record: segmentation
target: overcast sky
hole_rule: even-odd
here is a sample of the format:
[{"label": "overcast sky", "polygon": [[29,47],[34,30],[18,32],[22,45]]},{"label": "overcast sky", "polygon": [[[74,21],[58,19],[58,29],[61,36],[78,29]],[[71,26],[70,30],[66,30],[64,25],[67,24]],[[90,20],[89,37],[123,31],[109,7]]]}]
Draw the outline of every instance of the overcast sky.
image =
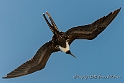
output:
[{"label": "overcast sky", "polygon": [[[85,83],[123,83],[124,81],[124,24],[124,10],[123,12],[124,4],[124,0],[0,0],[0,58],[0,83]],[[2,77],[33,57],[36,52],[43,44],[51,39],[53,35],[51,31],[48,27],[42,15],[44,12],[48,11],[54,20],[58,27],[60,31],[65,31],[72,27],[82,25],[89,24],[102,17],[119,8],[122,8],[119,14],[109,26],[95,39],[90,41],[88,40],[76,40],[71,44],[70,48],[73,54],[77,57],[76,59],[71,56],[66,54],[62,52],[53,53],[47,62],[46,67],[42,70],[29,75],[11,79],[2,79]],[[114,76],[119,76],[122,78],[117,78],[113,79],[113,78],[108,79],[102,78],[98,79],[92,79],[88,78],[88,79],[82,78],[88,76],[92,75],[101,76],[107,76],[109,75]],[[80,76],[80,78],[74,78],[75,75]]]}]

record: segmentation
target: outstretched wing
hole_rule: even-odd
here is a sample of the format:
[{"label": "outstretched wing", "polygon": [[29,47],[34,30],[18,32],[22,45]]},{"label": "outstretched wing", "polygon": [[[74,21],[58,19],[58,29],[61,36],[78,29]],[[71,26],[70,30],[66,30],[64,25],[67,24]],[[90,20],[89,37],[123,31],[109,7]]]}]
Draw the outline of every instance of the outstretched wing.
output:
[{"label": "outstretched wing", "polygon": [[97,38],[97,35],[101,33],[112,21],[117,15],[119,12],[121,8],[120,8],[116,10],[115,11],[108,14],[108,15],[101,18],[91,24],[87,25],[74,27],[70,29],[67,31],[66,32],[66,33],[69,37],[68,41],[70,45],[75,39],[86,39],[91,40],[95,38],[96,36]]},{"label": "outstretched wing", "polygon": [[44,68],[47,62],[49,57],[50,57],[51,53],[59,51],[57,48],[52,45],[52,41],[50,41],[46,43],[40,48],[32,59],[26,62],[13,71],[6,75],[7,76],[2,78],[12,78],[21,76],[33,73],[34,72],[40,70]]}]

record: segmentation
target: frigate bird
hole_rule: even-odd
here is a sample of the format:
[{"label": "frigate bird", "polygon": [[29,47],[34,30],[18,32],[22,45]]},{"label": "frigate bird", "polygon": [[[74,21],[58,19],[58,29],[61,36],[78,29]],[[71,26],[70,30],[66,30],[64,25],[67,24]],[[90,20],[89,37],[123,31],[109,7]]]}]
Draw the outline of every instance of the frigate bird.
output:
[{"label": "frigate bird", "polygon": [[79,26],[71,28],[65,32],[63,32],[59,31],[55,23],[49,13],[47,11],[46,14],[47,14],[49,19],[50,19],[51,23],[48,21],[44,13],[43,12],[43,16],[46,22],[53,33],[54,34],[52,38],[53,39],[43,45],[36,53],[32,59],[24,63],[20,66],[11,72],[9,73],[4,77],[2,78],[12,78],[21,76],[25,75],[30,74],[39,70],[42,70],[45,66],[51,54],[55,52],[61,51],[71,55],[74,57],[75,57],[71,52],[69,46],[75,39],[84,39],[91,40],[95,38],[110,24],[117,15],[119,12],[121,8],[120,8],[116,10],[108,14],[108,15],[101,18],[90,24],[82,26]]}]

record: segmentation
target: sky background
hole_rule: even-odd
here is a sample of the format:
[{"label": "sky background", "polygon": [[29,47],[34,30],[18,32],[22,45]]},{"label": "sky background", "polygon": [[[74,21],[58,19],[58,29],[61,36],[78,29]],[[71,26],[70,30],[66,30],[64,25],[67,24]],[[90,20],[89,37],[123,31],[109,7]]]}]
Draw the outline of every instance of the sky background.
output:
[{"label": "sky background", "polygon": [[[0,0],[0,58],[0,83],[85,83],[124,83],[124,24],[124,0]],[[72,27],[82,25],[89,24],[102,17],[119,8],[122,8],[119,14],[109,26],[95,39],[90,41],[88,40],[76,40],[71,44],[70,48],[73,54],[77,57],[76,59],[71,56],[66,54],[62,52],[53,53],[49,59],[45,68],[42,70],[29,75],[11,79],[2,79],[2,77],[33,57],[36,52],[43,44],[51,39],[53,35],[46,23],[42,15],[44,12],[48,11],[54,20],[58,27],[60,31],[65,31]],[[106,76],[110,75],[121,76],[121,78],[111,79],[82,79],[79,78],[75,79],[72,77],[75,75],[84,76],[95,75]]]}]

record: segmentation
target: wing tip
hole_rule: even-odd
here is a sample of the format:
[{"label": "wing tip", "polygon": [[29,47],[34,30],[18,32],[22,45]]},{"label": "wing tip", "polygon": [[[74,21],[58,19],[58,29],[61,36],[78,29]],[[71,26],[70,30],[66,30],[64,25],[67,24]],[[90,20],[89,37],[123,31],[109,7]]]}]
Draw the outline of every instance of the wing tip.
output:
[{"label": "wing tip", "polygon": [[20,77],[21,76],[8,76],[8,75],[1,78],[6,79],[7,79]]},{"label": "wing tip", "polygon": [[6,79],[9,77],[5,76],[1,78]]},{"label": "wing tip", "polygon": [[120,6],[119,11],[121,8]]},{"label": "wing tip", "polygon": [[116,10],[116,11],[120,11],[121,9],[121,7]]},{"label": "wing tip", "polygon": [[112,13],[117,12],[119,12],[121,9],[121,7],[119,8],[112,12]]}]

